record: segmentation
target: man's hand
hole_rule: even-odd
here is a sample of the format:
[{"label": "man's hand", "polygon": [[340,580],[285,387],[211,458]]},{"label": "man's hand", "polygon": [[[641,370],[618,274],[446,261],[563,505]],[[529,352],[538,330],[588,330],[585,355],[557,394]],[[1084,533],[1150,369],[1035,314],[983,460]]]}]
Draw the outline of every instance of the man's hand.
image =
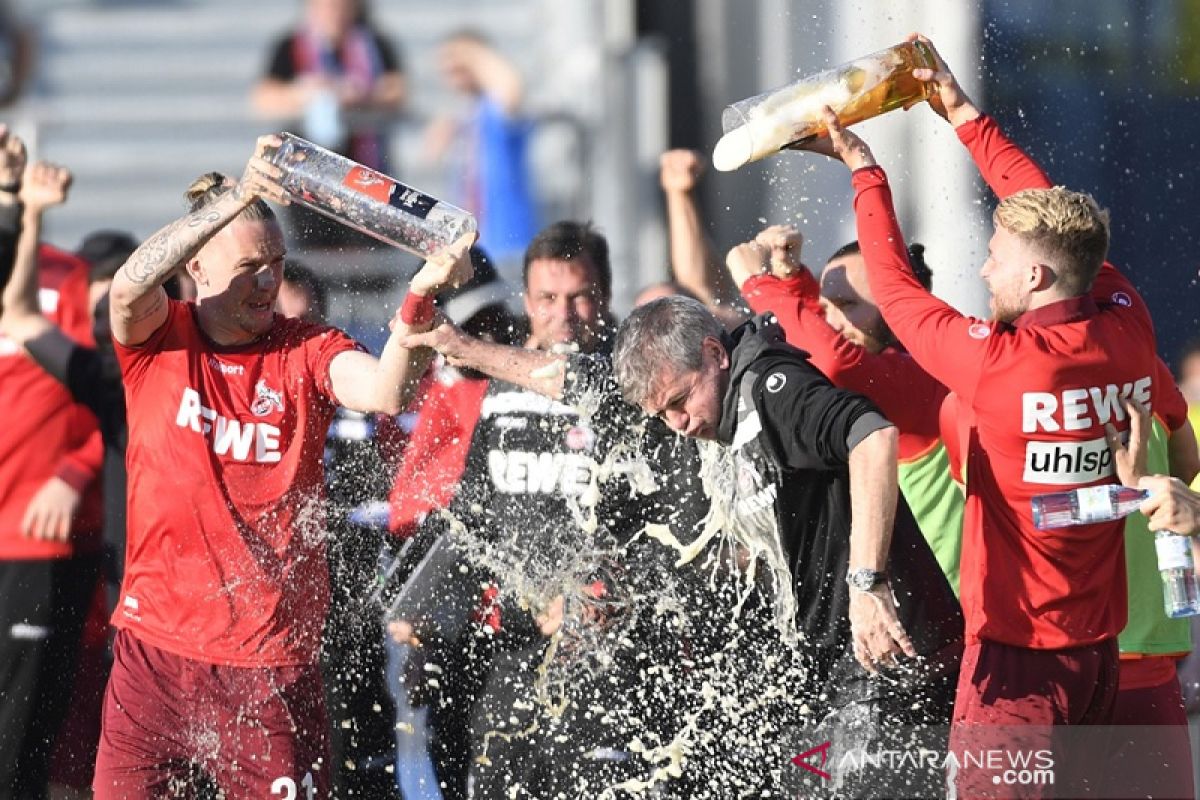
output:
[{"label": "man's hand", "polygon": [[270,200],[281,205],[290,204],[290,195],[279,183],[284,171],[268,161],[266,156],[269,151],[279,148],[282,144],[282,140],[278,135],[270,134],[257,138],[254,153],[247,163],[242,177],[236,187],[237,196],[248,205],[256,199]]},{"label": "man's hand", "polygon": [[1128,398],[1123,401],[1123,406],[1130,419],[1130,430],[1127,448],[1122,442],[1120,435],[1112,423],[1105,423],[1105,436],[1113,456],[1117,476],[1123,485],[1135,488],[1139,486],[1139,481],[1147,475],[1147,455],[1152,424],[1150,414],[1140,403]]},{"label": "man's hand", "polygon": [[726,256],[726,265],[732,279],[740,290],[750,278],[768,273],[771,267],[771,247],[762,244],[758,241],[754,240],[734,246]]},{"label": "man's hand", "polygon": [[1141,513],[1148,517],[1148,526],[1151,531],[1165,530],[1185,535],[1200,535],[1200,495],[1189,489],[1180,479],[1159,475],[1140,478],[1138,488],[1150,491],[1152,495],[1138,508]]},{"label": "man's hand", "polygon": [[936,84],[937,91],[928,102],[935,112],[956,127],[978,117],[982,114],[963,90],[956,78],[929,39],[921,34],[915,33],[907,36],[907,41],[919,41],[926,45],[933,54],[937,65],[936,69],[918,68],[913,70],[913,76],[920,81]]},{"label": "man's hand", "polygon": [[19,195],[27,211],[40,213],[49,208],[66,203],[73,176],[67,168],[44,161],[37,161],[26,168]]},{"label": "man's hand", "polygon": [[19,187],[27,161],[26,147],[22,139],[10,131],[7,125],[0,124],[0,193],[11,193]]},{"label": "man's hand", "polygon": [[896,614],[896,604],[889,585],[884,582],[866,593],[851,587],[849,614],[854,655],[864,669],[873,674],[878,671],[879,666],[891,666],[899,655],[914,657],[918,654]]},{"label": "man's hand", "polygon": [[765,229],[757,235],[755,241],[759,244],[769,249],[770,255],[769,267],[772,275],[782,279],[791,278],[799,271],[805,268],[801,261],[801,253],[803,242],[803,236],[795,227],[787,225],[773,225]]},{"label": "man's hand", "polygon": [[73,519],[81,501],[81,494],[68,483],[57,477],[51,477],[35,494],[27,507],[21,523],[21,531],[24,536],[40,540],[66,541],[70,533]]},{"label": "man's hand", "polygon": [[470,280],[474,273],[469,250],[477,238],[477,234],[473,232],[464,235],[428,259],[410,282],[410,291],[431,298],[446,289],[460,286]]},{"label": "man's hand", "polygon": [[660,158],[660,183],[664,193],[687,193],[693,191],[705,168],[705,163],[701,154],[696,151],[687,149],[673,149],[662,154]]},{"label": "man's hand", "polygon": [[461,356],[464,351],[464,345],[469,344],[471,337],[452,323],[445,321],[426,332],[411,333],[403,337],[400,344],[405,348],[411,350],[421,347],[427,347],[444,356],[449,364],[456,366],[462,366]]},{"label": "man's hand", "polygon": [[822,154],[843,162],[852,171],[865,167],[873,166],[877,163],[868,145],[856,134],[844,127],[831,107],[825,106],[822,112],[822,118],[828,130],[828,137],[817,137],[797,148]]}]

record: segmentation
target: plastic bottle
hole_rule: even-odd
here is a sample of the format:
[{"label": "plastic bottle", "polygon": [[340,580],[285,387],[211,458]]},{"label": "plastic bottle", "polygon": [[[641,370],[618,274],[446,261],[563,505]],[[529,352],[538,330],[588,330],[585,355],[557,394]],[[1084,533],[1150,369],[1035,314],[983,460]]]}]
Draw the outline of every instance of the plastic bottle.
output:
[{"label": "plastic bottle", "polygon": [[1038,495],[1032,498],[1033,521],[1036,527],[1043,530],[1069,526],[1117,520],[1134,512],[1144,500],[1149,497],[1149,492],[1112,484]]},{"label": "plastic bottle", "polygon": [[1180,535],[1170,531],[1157,531],[1155,535],[1156,554],[1163,588],[1165,614],[1169,617],[1175,618],[1200,615],[1200,584],[1197,580],[1193,555],[1191,537]]},{"label": "plastic bottle", "polygon": [[464,210],[425,194],[390,177],[352,161],[291,133],[281,133],[282,146],[267,155],[268,161],[284,170],[280,183],[293,200],[349,226],[420,257],[429,257],[463,235],[477,229],[474,217]]},{"label": "plastic bottle", "polygon": [[830,105],[843,125],[850,125],[898,108],[907,108],[932,96],[936,87],[911,77],[913,68],[936,68],[936,62],[932,52],[923,42],[906,42],[802,79],[783,87],[735,103],[726,108],[722,117],[723,136],[714,149],[712,159],[716,170],[727,171],[828,133],[821,117],[823,106]]},{"label": "plastic bottle", "polygon": [[[1035,496],[1032,500],[1034,525],[1043,530],[1076,525],[1118,520],[1134,512],[1150,496],[1150,492],[1117,485],[1103,485]],[[1200,615],[1200,584],[1197,580],[1190,537],[1167,531],[1157,531],[1155,535],[1156,552],[1163,590],[1165,614],[1172,618]]]}]

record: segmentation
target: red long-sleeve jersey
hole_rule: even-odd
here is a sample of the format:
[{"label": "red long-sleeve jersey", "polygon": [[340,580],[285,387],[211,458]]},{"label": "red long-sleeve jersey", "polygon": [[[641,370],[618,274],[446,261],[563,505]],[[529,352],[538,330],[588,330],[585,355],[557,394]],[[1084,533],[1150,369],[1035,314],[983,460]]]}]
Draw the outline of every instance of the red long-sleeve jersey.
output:
[{"label": "red long-sleeve jersey", "polygon": [[[955,393],[975,418],[966,446],[968,480],[962,564],[961,595],[969,640],[983,639],[1038,649],[1066,648],[1098,642],[1119,634],[1128,616],[1122,521],[1039,532],[1032,523],[1030,498],[1039,494],[1113,481],[1114,470],[1102,427],[1110,420],[1123,430],[1129,426],[1120,400],[1129,396],[1152,408],[1156,391],[1155,338],[1148,310],[1130,282],[1105,263],[1089,296],[1075,297],[1028,312],[1009,325],[967,317],[928,293],[911,273],[884,172],[875,166],[853,173],[860,246],[867,264],[871,289],[889,326],[921,366]],[[1023,189],[1051,186],[1044,173],[985,116],[959,127],[958,132],[992,189],[1001,197]]]}]

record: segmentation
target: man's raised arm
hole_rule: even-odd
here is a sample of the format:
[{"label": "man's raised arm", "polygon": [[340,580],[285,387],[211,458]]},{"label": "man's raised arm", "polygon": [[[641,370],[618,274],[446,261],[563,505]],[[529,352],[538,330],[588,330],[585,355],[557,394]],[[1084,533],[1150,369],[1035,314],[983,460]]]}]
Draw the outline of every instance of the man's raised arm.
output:
[{"label": "man's raised arm", "polygon": [[24,212],[10,280],[3,293],[3,312],[0,316],[0,330],[13,341],[26,349],[38,364],[59,381],[65,382],[68,362],[76,343],[42,314],[38,299],[38,254],[44,211],[66,201],[72,177],[67,169],[45,162],[37,162],[26,169],[20,194]]},{"label": "man's raised arm", "polygon": [[114,277],[110,293],[110,315],[114,340],[123,345],[136,346],[146,341],[167,319],[167,295],[161,286],[179,269],[192,259],[211,238],[257,199],[262,198],[284,204],[288,202],[286,194],[273,180],[281,174],[279,169],[265,160],[262,155],[269,148],[279,147],[280,141],[276,135],[261,137],[241,179],[233,189],[207,205],[169,224],[148,238],[131,256]]},{"label": "man's raised arm", "polygon": [[937,63],[936,69],[920,68],[912,72],[916,79],[935,84],[936,92],[930,100],[931,108],[953,126],[960,140],[967,148],[988,185],[1000,199],[1025,189],[1036,188],[1049,188],[1052,184],[1036,162],[1001,131],[995,120],[981,112],[964,91],[955,76],[929,39],[914,33],[908,39],[919,40],[929,47]]}]

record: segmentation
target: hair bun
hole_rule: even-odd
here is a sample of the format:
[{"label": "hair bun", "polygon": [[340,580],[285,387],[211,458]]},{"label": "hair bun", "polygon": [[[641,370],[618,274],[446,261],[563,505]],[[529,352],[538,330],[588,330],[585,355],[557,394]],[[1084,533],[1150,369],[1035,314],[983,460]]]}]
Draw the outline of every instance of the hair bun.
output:
[{"label": "hair bun", "polygon": [[213,171],[205,173],[194,180],[185,192],[185,198],[190,206],[189,210],[194,211],[204,206],[229,190],[226,177],[221,173]]}]

